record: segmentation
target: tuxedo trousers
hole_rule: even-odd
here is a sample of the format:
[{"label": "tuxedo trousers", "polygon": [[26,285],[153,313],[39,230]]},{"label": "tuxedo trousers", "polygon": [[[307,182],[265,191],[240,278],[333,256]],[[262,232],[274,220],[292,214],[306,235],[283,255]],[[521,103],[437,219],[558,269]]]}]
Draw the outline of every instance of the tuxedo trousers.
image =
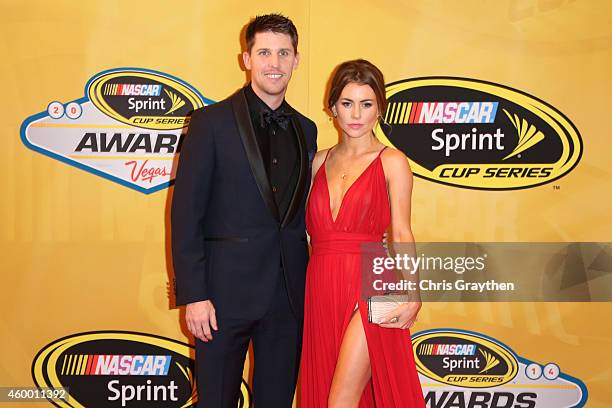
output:
[{"label": "tuxedo trousers", "polygon": [[291,408],[293,400],[299,367],[302,337],[302,321],[297,319],[291,308],[284,279],[283,272],[279,271],[276,287],[266,313],[260,319],[254,320],[223,317],[223,311],[217,311],[218,331],[212,331],[213,340],[204,342],[196,338],[196,377],[198,392],[198,408],[236,408],[243,397],[240,391],[245,360],[250,340],[253,346],[253,354],[250,362],[253,375],[253,399],[256,408]]}]

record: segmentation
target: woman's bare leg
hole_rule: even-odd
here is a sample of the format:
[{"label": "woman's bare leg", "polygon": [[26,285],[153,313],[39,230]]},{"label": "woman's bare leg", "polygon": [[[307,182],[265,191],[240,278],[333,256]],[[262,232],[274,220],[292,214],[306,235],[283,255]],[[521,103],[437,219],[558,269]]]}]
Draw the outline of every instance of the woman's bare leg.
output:
[{"label": "woman's bare leg", "polygon": [[337,363],[332,381],[328,402],[328,408],[351,408],[358,407],[361,396],[364,389],[371,376],[371,369],[366,339],[359,309],[353,315],[345,332],[342,342]]}]

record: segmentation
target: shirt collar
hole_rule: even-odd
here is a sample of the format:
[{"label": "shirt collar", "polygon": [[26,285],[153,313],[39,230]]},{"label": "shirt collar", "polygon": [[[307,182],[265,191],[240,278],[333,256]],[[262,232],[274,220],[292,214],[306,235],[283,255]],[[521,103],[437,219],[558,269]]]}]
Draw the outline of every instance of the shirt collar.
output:
[{"label": "shirt collar", "polygon": [[259,120],[261,111],[265,110],[272,111],[281,111],[289,113],[290,111],[288,103],[284,100],[278,108],[274,110],[269,107],[254,91],[250,82],[245,88],[245,94],[249,108],[250,115],[253,120]]}]

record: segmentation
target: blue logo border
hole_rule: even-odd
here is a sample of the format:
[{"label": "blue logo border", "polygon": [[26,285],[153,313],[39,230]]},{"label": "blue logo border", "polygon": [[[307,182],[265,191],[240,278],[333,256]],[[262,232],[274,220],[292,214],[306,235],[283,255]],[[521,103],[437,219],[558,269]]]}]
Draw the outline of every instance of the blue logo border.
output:
[{"label": "blue logo border", "polygon": [[[452,333],[467,334],[486,339],[504,348],[508,351],[520,362],[526,365],[533,363],[542,365],[541,364],[523,357],[517,355],[515,351],[504,343],[490,336],[477,332],[468,330],[452,328],[437,328],[416,332],[411,335],[411,339],[432,333],[437,333],[441,332],[446,333]],[[575,384],[579,387],[582,393],[582,398],[577,404],[568,408],[579,408],[584,407],[588,398],[588,391],[585,384],[577,378],[559,371],[559,377]]]},{"label": "blue logo border", "polygon": [[[150,194],[165,189],[174,184],[174,180],[169,181],[148,189],[139,186],[98,170],[74,160],[65,157],[32,144],[26,139],[26,128],[33,122],[39,119],[49,116],[47,111],[42,111],[26,118],[20,126],[20,137],[24,145],[32,150],[75,167],[145,194]],[[122,67],[105,70],[94,75],[87,82],[84,88],[84,96],[78,99],[65,102],[64,106],[71,102],[75,102],[80,104],[91,101],[88,97],[88,90],[92,82],[99,77],[110,73],[126,71],[147,73],[151,73],[169,78],[187,87],[196,94],[205,105],[209,105],[216,102],[204,97],[196,88],[175,76],[163,72],[144,68]]]}]

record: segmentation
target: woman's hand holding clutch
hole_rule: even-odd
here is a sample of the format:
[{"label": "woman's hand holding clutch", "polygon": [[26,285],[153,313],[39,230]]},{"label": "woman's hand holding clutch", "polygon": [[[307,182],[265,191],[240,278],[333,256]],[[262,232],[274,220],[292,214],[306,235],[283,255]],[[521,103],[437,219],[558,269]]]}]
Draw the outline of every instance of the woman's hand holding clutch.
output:
[{"label": "woman's hand holding clutch", "polygon": [[422,305],[420,301],[412,301],[408,302],[402,303],[390,312],[386,314],[381,323],[378,324],[382,327],[389,328],[407,329],[412,327],[416,321],[418,313]]}]

